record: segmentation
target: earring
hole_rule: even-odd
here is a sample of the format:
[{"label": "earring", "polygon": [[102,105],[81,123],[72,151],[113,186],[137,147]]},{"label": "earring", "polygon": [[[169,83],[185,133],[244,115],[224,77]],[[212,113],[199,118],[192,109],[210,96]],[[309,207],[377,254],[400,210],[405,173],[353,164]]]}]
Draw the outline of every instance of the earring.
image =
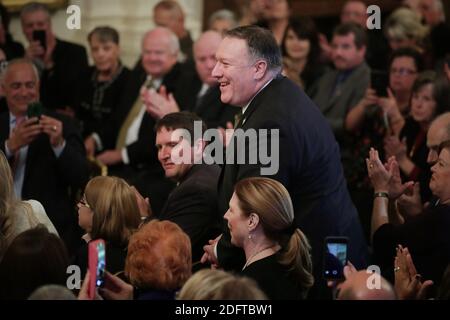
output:
[{"label": "earring", "polygon": [[252,239],[252,235],[250,233],[248,236],[248,239]]}]

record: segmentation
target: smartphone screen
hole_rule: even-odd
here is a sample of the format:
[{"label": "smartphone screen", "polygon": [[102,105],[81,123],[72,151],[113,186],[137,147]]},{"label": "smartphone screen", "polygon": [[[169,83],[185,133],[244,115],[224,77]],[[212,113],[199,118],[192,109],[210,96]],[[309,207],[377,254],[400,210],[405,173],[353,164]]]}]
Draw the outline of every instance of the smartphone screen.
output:
[{"label": "smartphone screen", "polygon": [[346,264],[347,264],[348,238],[342,237],[329,237],[325,239],[324,258],[324,278],[328,280],[336,280],[344,278],[343,270]]},{"label": "smartphone screen", "polygon": [[90,275],[89,290],[89,298],[94,299],[95,295],[95,291],[96,287],[103,287],[104,283],[106,263],[105,250],[105,242],[101,239],[92,241],[89,244],[89,271]]},{"label": "smartphone screen", "polygon": [[43,112],[43,107],[41,103],[39,102],[29,103],[27,110],[27,117],[30,118],[37,117],[39,120]]}]

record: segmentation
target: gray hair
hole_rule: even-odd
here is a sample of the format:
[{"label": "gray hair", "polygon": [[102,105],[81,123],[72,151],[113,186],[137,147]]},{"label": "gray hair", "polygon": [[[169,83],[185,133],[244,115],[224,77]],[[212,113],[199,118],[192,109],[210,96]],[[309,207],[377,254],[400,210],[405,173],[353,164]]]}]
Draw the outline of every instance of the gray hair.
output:
[{"label": "gray hair", "polygon": [[60,285],[45,285],[38,288],[29,296],[28,300],[77,300],[75,296],[71,291],[64,287]]},{"label": "gray hair", "polygon": [[7,66],[4,68],[0,75],[0,83],[3,84],[4,79],[10,70],[14,65],[22,64],[26,64],[31,66],[36,77],[37,82],[39,82],[40,78],[38,70],[34,63],[29,59],[27,58],[17,58],[8,62]]},{"label": "gray hair", "polygon": [[20,12],[20,15],[21,21],[25,15],[31,13],[37,12],[38,11],[42,11],[46,13],[48,17],[49,20],[50,18],[50,12],[47,6],[44,4],[36,2],[30,2],[23,6]]},{"label": "gray hair", "polygon": [[209,20],[209,28],[211,28],[211,26],[215,21],[220,20],[227,20],[231,22],[232,24],[232,28],[236,27],[238,23],[237,22],[235,14],[231,11],[226,9],[222,9],[222,10],[215,11],[211,16]]},{"label": "gray hair", "polygon": [[278,72],[280,72],[282,67],[282,62],[281,51],[271,31],[257,26],[241,26],[226,32],[224,37],[241,39],[245,41],[247,45],[250,54],[255,60],[260,59],[266,61],[268,70]]}]

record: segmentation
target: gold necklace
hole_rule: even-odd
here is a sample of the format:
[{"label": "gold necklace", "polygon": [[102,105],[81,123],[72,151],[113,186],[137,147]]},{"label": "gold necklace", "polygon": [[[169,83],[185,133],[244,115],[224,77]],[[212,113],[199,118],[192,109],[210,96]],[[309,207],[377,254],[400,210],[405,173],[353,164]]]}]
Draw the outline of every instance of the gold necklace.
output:
[{"label": "gold necklace", "polygon": [[241,269],[243,270],[247,267],[254,257],[263,252],[276,246],[277,245],[273,245],[269,247],[267,247],[265,248],[260,250],[255,253],[248,259],[247,260],[243,268]]}]

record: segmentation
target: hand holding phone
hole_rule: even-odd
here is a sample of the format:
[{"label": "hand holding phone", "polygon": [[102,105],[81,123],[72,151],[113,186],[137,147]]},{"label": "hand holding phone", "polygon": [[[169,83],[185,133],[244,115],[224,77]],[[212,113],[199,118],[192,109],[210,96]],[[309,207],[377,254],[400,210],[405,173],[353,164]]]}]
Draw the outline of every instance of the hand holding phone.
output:
[{"label": "hand holding phone", "polygon": [[34,30],[33,33],[33,39],[34,41],[38,41],[44,50],[44,53],[47,49],[47,42],[46,31],[44,30]]},{"label": "hand holding phone", "polygon": [[27,111],[27,115],[28,119],[36,117],[36,118],[40,119],[43,113],[43,105],[39,102],[33,102],[28,105]]},{"label": "hand holding phone", "polygon": [[323,275],[326,280],[344,280],[344,268],[347,264],[348,260],[348,238],[344,237],[328,237],[325,239],[324,254],[324,266]]},{"label": "hand holding phone", "polygon": [[389,76],[387,72],[386,71],[378,70],[372,70],[371,73],[371,86],[376,92],[377,96],[382,97],[386,97],[388,96],[387,89],[389,85]]},{"label": "hand holding phone", "polygon": [[89,272],[90,274],[88,292],[88,296],[92,301],[95,297],[96,288],[103,286],[105,281],[105,269],[106,265],[105,248],[105,243],[103,239],[99,239],[94,241],[89,242],[89,246],[88,248],[89,252],[88,261]]}]

